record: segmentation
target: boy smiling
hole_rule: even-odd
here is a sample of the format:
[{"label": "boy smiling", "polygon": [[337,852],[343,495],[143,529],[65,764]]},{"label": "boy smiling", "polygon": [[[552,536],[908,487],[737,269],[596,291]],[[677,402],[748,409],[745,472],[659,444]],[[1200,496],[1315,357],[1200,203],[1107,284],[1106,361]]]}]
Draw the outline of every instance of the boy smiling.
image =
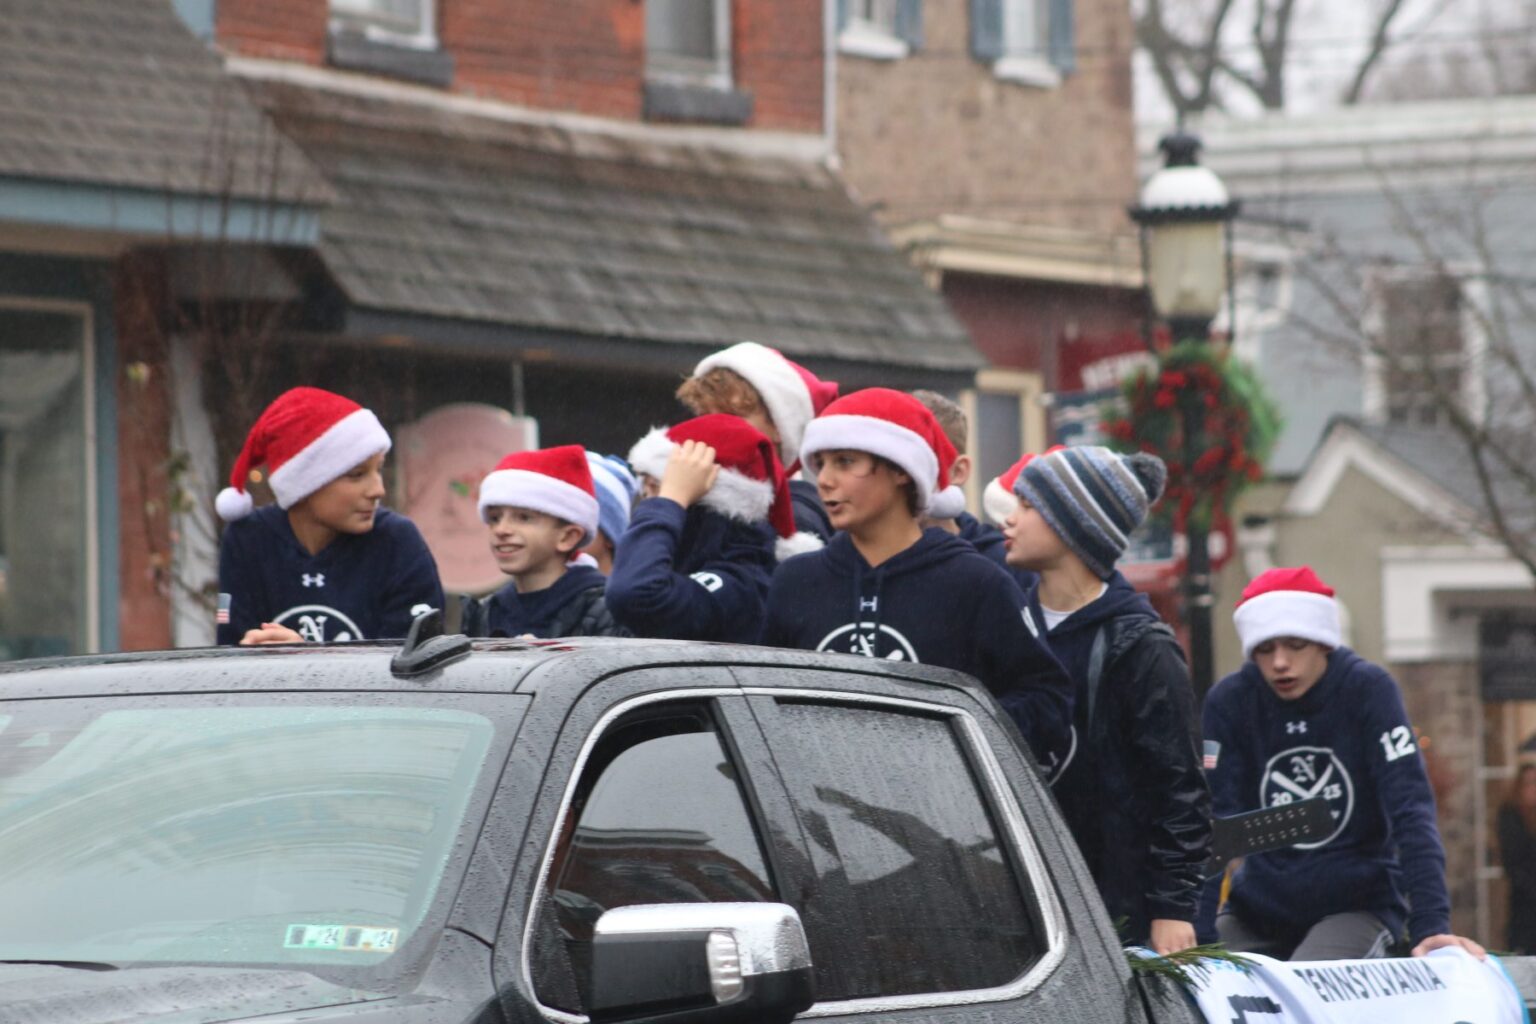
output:
[{"label": "boy smiling", "polygon": [[512,582],[485,600],[465,603],[463,631],[470,636],[532,636],[540,638],[619,634],[604,601],[605,578],[595,567],[571,564],[571,558],[598,532],[600,509],[586,452],[578,445],[569,445],[507,455],[481,484],[477,506],[489,530],[491,550],[500,570],[512,578]]}]

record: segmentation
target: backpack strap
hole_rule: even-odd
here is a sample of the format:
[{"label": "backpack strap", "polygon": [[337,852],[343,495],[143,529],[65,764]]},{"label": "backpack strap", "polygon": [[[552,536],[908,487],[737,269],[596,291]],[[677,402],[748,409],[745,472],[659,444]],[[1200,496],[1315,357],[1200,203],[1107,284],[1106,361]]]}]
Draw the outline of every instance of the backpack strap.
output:
[{"label": "backpack strap", "polygon": [[1177,649],[1176,635],[1171,627],[1159,621],[1150,622],[1141,616],[1117,617],[1100,626],[1095,635],[1090,652],[1087,683],[1087,722],[1092,722],[1098,694],[1106,668],[1115,662],[1149,635],[1161,634],[1173,641]]},{"label": "backpack strap", "polygon": [[1106,654],[1108,649],[1107,626],[1101,625],[1095,634],[1090,653],[1087,683],[1087,710],[1086,721],[1092,724],[1097,697],[1105,667]]}]

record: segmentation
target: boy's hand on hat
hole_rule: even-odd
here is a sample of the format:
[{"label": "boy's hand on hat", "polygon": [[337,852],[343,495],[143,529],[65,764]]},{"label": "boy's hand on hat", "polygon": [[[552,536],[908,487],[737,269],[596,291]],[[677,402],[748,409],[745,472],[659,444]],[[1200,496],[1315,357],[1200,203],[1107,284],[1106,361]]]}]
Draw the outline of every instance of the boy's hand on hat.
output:
[{"label": "boy's hand on hat", "polygon": [[240,645],[248,646],[259,645],[293,643],[301,643],[305,640],[299,633],[285,626],[273,623],[263,623],[261,627],[248,630],[240,641]]},{"label": "boy's hand on hat", "polygon": [[689,440],[680,445],[674,445],[660,484],[658,496],[672,500],[684,508],[689,508],[709,492],[716,482],[720,469],[716,462],[716,450],[711,446],[698,440]]}]

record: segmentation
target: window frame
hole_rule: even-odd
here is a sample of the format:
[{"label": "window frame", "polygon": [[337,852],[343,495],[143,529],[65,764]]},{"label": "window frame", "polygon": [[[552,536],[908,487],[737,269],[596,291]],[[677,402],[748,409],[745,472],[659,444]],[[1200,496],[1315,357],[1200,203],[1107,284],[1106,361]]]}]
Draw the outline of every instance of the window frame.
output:
[{"label": "window frame", "polygon": [[[345,9],[347,0],[327,0],[329,32],[357,32],[370,41],[426,51],[439,49],[440,43],[437,28],[438,0],[415,0],[421,7],[416,31],[409,32],[391,26],[376,18],[371,19],[366,12]],[[338,11],[338,2],[342,8]]]},{"label": "window frame", "polygon": [[[1430,357],[1436,364],[1452,362],[1461,377],[1459,388],[1462,409],[1479,425],[1486,421],[1487,383],[1484,376],[1489,338],[1475,308],[1487,307],[1487,283],[1480,268],[1466,265],[1450,265],[1438,268],[1417,265],[1381,267],[1368,269],[1365,279],[1365,314],[1361,320],[1367,342],[1362,353],[1362,411],[1367,422],[1392,423],[1393,400],[1389,384],[1391,373],[1385,358],[1375,352],[1376,341],[1387,333],[1385,289],[1442,278],[1457,286],[1460,307],[1458,328],[1460,337],[1459,351]],[[1424,424],[1411,419],[1404,426],[1437,428],[1442,424]]]},{"label": "window frame", "polygon": [[1048,436],[1046,407],[1040,402],[1046,393],[1043,376],[1038,372],[1009,369],[990,368],[977,371],[974,387],[961,391],[959,403],[967,419],[967,452],[972,460],[973,472],[963,487],[968,507],[980,508],[983,490],[992,480],[984,477],[980,467],[980,394],[1016,396],[1019,405],[1020,433],[1017,450],[1012,453],[1006,465],[1012,465],[1023,453],[1044,451]]},{"label": "window frame", "polygon": [[83,408],[81,458],[84,469],[84,520],[80,525],[85,535],[84,542],[85,565],[81,612],[84,622],[85,654],[101,651],[103,610],[101,542],[101,515],[97,458],[98,434],[96,377],[97,367],[95,339],[96,331],[93,306],[87,302],[6,295],[0,297],[0,315],[9,310],[75,316],[80,325],[81,380]]},{"label": "window frame", "polygon": [[[748,683],[741,690],[749,697],[872,708],[930,718],[945,718],[979,785],[978,793],[999,827],[1001,842],[1013,841],[1007,857],[1014,869],[1021,894],[1038,912],[1045,949],[1021,975],[1006,984],[990,988],[818,1001],[799,1018],[808,1018],[894,1012],[1012,1001],[1028,995],[1041,987],[1064,961],[1068,950],[1065,917],[1049,871],[1008,782],[1007,775],[981,723],[969,709],[949,704],[860,692],[800,687],[761,686]],[[772,727],[764,724],[772,745]]]},{"label": "window frame", "polygon": [[[714,720],[722,746],[739,771],[738,781],[754,829],[761,829],[771,816],[764,811],[765,795],[758,793],[755,773],[748,769],[727,709],[720,703],[725,698],[742,698],[742,691],[734,686],[684,686],[674,689],[650,692],[620,700],[604,711],[586,731],[560,796],[550,833],[528,893],[530,897],[524,910],[517,968],[522,986],[533,1008],[546,1019],[564,1024],[589,1024],[590,1016],[549,1006],[540,999],[533,968],[539,914],[543,912],[542,897],[549,889],[554,862],[560,843],[560,826],[569,813],[576,793],[597,746],[619,720],[640,708],[666,703],[706,705]],[[782,888],[787,876],[772,837],[759,833],[758,838],[773,883]],[[725,673],[725,666],[706,666],[707,671]]]},{"label": "window frame", "polygon": [[1016,12],[1012,6],[1020,0],[1002,0],[1003,32],[1001,43],[1004,54],[992,64],[993,74],[999,79],[1044,89],[1056,88],[1062,84],[1062,73],[1052,62],[1050,57],[1051,7],[1049,0],[1022,0],[1033,5],[1038,31],[1034,47],[1028,51],[1014,50],[1009,39]]},{"label": "window frame", "polygon": [[[715,53],[713,59],[698,59],[669,54],[658,54],[651,49],[649,35],[647,31],[644,59],[644,77],[646,81],[659,83],[710,88],[723,91],[733,89],[735,84],[732,39],[731,0],[708,0],[714,7]],[[652,0],[643,0],[646,6],[643,16],[649,16]]]},{"label": "window frame", "polygon": [[850,11],[844,24],[839,27],[836,43],[838,51],[844,54],[878,60],[901,60],[911,55],[911,45],[899,35],[898,24],[900,17],[900,0],[892,0],[892,23],[888,26],[867,18],[857,17]]}]

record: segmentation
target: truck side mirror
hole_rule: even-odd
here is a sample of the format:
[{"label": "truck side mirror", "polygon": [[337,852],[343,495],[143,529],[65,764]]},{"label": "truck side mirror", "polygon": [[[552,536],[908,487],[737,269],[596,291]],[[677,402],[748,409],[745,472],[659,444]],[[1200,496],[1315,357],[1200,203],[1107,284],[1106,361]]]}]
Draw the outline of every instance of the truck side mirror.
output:
[{"label": "truck side mirror", "polygon": [[792,907],[773,903],[702,903],[627,906],[603,913],[594,934],[588,1011],[593,1024],[648,1024],[662,1021],[671,1024],[787,1024],[814,1002],[812,963],[800,919]]}]

